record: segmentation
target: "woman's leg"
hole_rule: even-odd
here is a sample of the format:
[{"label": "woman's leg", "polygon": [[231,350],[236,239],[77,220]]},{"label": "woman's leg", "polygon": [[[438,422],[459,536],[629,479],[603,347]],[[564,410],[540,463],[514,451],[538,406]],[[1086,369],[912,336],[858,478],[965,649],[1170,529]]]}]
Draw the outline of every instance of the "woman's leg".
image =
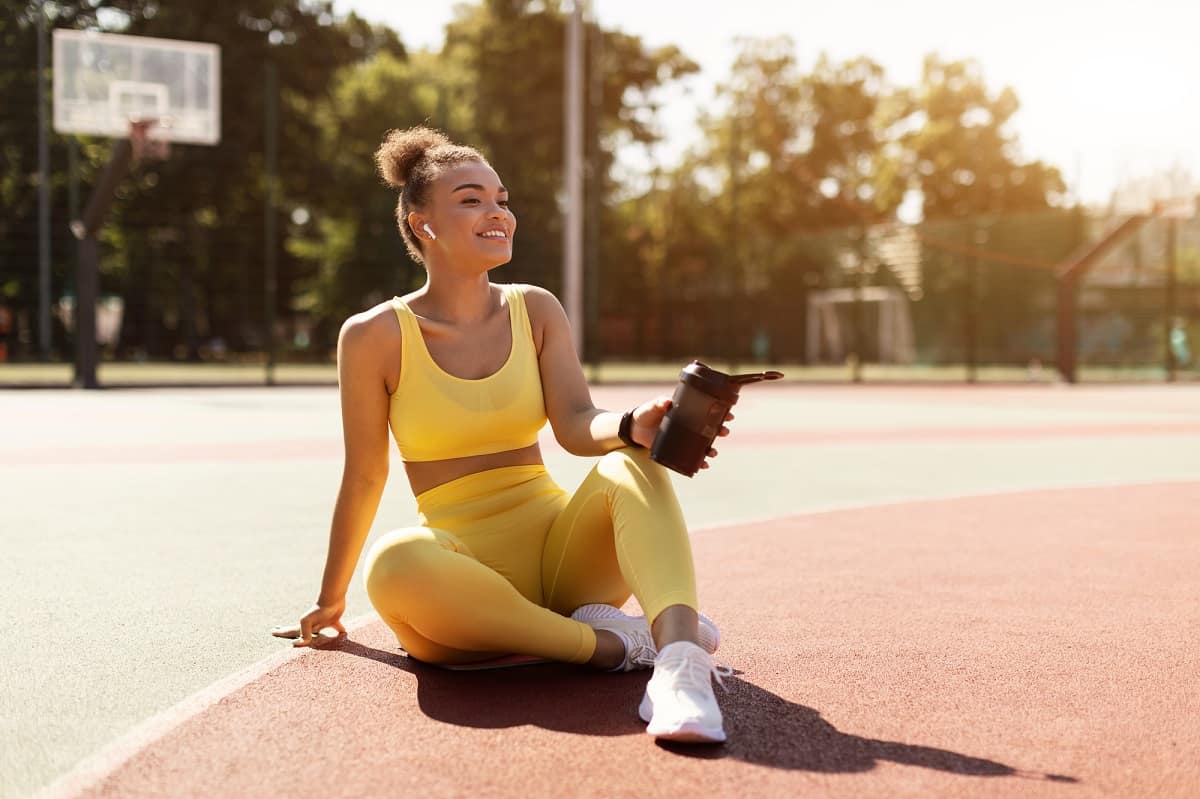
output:
[{"label": "woman's leg", "polygon": [[639,707],[639,717],[648,722],[647,733],[672,740],[713,742],[725,740],[722,716],[712,689],[710,674],[715,670],[710,652],[699,644],[696,588],[690,543],[681,510],[665,468],[651,460],[645,449],[624,448],[606,454],[582,483],[550,529],[543,558],[543,593],[549,608],[568,614],[583,603],[623,604],[631,589],[651,621],[655,648],[654,671]]},{"label": "woman's leg", "polygon": [[655,639],[661,646],[676,640],[696,640],[697,609],[696,586],[690,543],[683,515],[665,467],[651,460],[647,449],[621,448],[603,456],[570,499],[548,533],[543,556],[543,592],[547,608],[566,615],[583,604],[600,603],[621,606],[632,592],[655,627]]},{"label": "woman's leg", "polygon": [[463,663],[487,659],[498,654],[520,653],[573,663],[587,663],[596,649],[596,635],[590,628],[529,601],[498,573],[478,562],[460,538],[440,529],[413,527],[392,531],[376,541],[367,557],[364,579],[370,600],[406,650],[417,659],[435,663]]}]

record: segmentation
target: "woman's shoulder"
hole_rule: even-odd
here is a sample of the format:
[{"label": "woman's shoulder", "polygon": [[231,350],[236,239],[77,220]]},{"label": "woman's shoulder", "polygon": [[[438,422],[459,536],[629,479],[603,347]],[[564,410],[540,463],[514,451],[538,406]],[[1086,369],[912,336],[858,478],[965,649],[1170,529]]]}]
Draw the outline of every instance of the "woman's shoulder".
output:
[{"label": "woman's shoulder", "polygon": [[531,314],[541,311],[545,312],[557,305],[561,307],[559,300],[552,292],[542,287],[531,284],[521,284],[513,283],[512,287],[522,295]]},{"label": "woman's shoulder", "polygon": [[340,340],[343,344],[350,345],[361,343],[366,346],[378,346],[392,340],[399,341],[400,333],[396,318],[395,297],[381,302],[372,307],[352,315],[345,320],[341,328]]},{"label": "woman's shoulder", "polygon": [[540,296],[544,295],[553,296],[551,292],[537,285],[526,283],[511,283],[506,284],[524,295],[535,294]]}]

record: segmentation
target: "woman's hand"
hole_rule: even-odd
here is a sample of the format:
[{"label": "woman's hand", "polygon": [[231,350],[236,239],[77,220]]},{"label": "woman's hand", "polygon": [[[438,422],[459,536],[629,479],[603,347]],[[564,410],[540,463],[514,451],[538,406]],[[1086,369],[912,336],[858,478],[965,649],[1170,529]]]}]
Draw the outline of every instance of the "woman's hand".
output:
[{"label": "woman's hand", "polygon": [[[648,448],[652,446],[656,434],[666,414],[672,406],[672,397],[664,395],[637,407],[634,411],[630,434],[635,442]],[[720,438],[729,435],[730,429],[723,424],[717,434]],[[718,453],[716,449],[710,447],[707,457],[716,457]],[[736,417],[729,411],[724,421],[731,421]],[[701,469],[709,468],[707,461],[700,464]]]},{"label": "woman's hand", "polygon": [[[318,602],[302,617],[298,625],[286,626],[281,625],[271,629],[272,636],[284,638],[301,638],[293,643],[294,647],[316,645],[333,640],[347,632],[339,620],[345,609],[345,598],[336,602],[324,604]],[[329,636],[321,634],[326,627],[331,627],[338,631],[338,636]]]}]

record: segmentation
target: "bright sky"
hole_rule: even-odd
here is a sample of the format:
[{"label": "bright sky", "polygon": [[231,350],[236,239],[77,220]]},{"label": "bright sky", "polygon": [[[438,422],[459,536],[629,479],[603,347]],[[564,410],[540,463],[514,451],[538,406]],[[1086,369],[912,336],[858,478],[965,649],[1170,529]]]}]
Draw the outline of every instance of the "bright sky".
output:
[{"label": "bright sky", "polygon": [[[992,94],[1007,85],[1014,89],[1022,105],[1010,124],[1025,159],[1042,159],[1060,168],[1070,189],[1087,202],[1105,202],[1114,184],[1180,166],[1200,181],[1200,103],[1196,102],[1200,60],[1200,3],[1195,0],[997,0],[985,3],[962,0],[907,0],[897,3],[866,0],[592,0],[602,25],[638,35],[649,45],[674,43],[701,65],[702,73],[688,82],[687,91],[670,93],[662,118],[667,141],[657,156],[669,163],[696,140],[696,108],[711,97],[713,86],[725,77],[734,57],[733,36],[791,35],[801,67],[808,69],[822,50],[838,61],[865,54],[882,65],[892,82],[910,86],[918,80],[924,54],[934,51],[944,58],[977,58]],[[339,14],[354,9],[363,17],[392,25],[409,48],[440,48],[455,3],[445,0],[334,0]]]}]

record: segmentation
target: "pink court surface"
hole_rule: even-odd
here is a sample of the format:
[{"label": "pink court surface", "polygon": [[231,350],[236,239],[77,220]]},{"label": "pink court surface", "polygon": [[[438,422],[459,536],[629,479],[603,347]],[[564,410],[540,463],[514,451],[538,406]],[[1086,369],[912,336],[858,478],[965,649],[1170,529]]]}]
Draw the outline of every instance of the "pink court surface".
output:
[{"label": "pink court surface", "polygon": [[[340,465],[337,398],[333,389],[222,389],[0,393],[0,416],[23,421],[8,433],[1,466],[4,529],[26,531],[8,553],[14,577],[2,591],[13,660],[4,681],[4,796],[271,796],[307,792],[343,798],[403,793],[426,796],[1198,796],[1200,784],[1200,387],[803,387],[785,384],[746,390],[710,471],[674,481],[691,528],[703,608],[723,631],[718,660],[736,670],[717,691],[730,740],[723,746],[662,745],[645,735],[635,712],[648,672],[612,675],[554,663],[472,673],[446,671],[410,661],[369,607],[357,573],[348,599],[347,636],[314,649],[294,649],[267,631],[302,614],[318,590]],[[371,537],[414,521],[413,501],[397,464]],[[547,466],[563,487],[574,488],[594,462],[562,453],[547,429],[542,440]],[[596,405],[619,410],[671,389],[655,385],[595,388]]]}]

